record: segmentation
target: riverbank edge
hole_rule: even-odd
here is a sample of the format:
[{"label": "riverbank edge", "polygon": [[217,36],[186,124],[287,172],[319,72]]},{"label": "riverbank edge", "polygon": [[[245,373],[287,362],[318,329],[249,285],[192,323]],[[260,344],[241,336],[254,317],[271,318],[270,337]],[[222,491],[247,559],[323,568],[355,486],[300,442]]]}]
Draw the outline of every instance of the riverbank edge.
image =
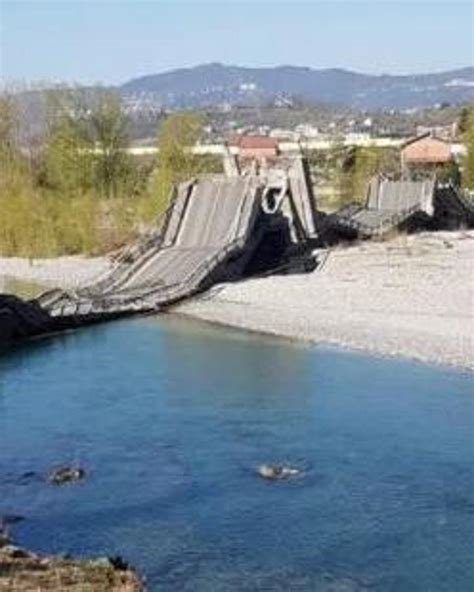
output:
[{"label": "riverbank edge", "polygon": [[145,592],[145,582],[132,567],[119,558],[78,559],[67,556],[37,553],[16,545],[7,534],[4,529],[0,529],[0,592],[30,592],[34,590],[40,590],[44,592],[61,590],[73,592],[84,592],[98,590],[102,592]]},{"label": "riverbank edge", "polygon": [[[275,275],[263,279],[249,278],[230,284],[216,285],[208,291],[168,308],[169,312],[214,324],[318,346],[336,347],[377,356],[414,360],[427,364],[472,371],[474,367],[474,284],[469,280],[474,274],[474,231],[426,233],[406,236],[383,242],[367,242],[329,250],[321,265],[313,273],[287,276]],[[0,277],[14,277],[19,280],[36,281],[67,289],[92,282],[97,275],[110,269],[110,260],[105,258],[66,257],[57,259],[28,261],[16,258],[0,258]]]},{"label": "riverbank edge", "polygon": [[276,329],[253,326],[242,320],[232,322],[228,320],[221,320],[218,316],[207,310],[205,314],[200,312],[183,310],[187,304],[177,304],[163,313],[179,318],[186,319],[225,329],[229,329],[258,336],[274,339],[301,347],[318,348],[327,350],[340,351],[379,358],[406,361],[449,370],[466,373],[474,373],[474,359],[471,364],[453,361],[449,356],[426,355],[411,353],[401,348],[394,351],[388,348],[375,347],[368,342],[356,344],[344,339],[319,339],[283,332]]}]

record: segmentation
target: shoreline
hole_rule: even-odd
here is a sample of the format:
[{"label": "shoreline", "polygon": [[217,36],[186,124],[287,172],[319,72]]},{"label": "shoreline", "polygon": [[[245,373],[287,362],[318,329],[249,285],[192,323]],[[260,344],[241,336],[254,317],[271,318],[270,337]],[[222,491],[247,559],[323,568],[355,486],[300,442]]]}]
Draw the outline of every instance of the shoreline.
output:
[{"label": "shoreline", "polygon": [[15,544],[0,526],[0,592],[31,592],[35,590],[47,592],[62,589],[66,589],[71,592],[79,592],[89,590],[100,590],[104,592],[143,592],[144,588],[144,581],[135,570],[120,558],[99,557],[94,559],[78,558],[73,558],[67,555],[56,554],[38,553]]},{"label": "shoreline", "polygon": [[42,259],[32,259],[16,257],[0,257],[0,294],[12,282],[17,282],[37,284],[46,290],[57,287],[71,289],[92,282],[99,276],[112,268],[112,262],[106,257],[62,256],[62,257]]},{"label": "shoreline", "polygon": [[377,356],[402,358],[468,371],[474,369],[474,277],[474,232],[429,233],[400,237],[389,242],[367,243],[331,250],[323,265],[310,274],[267,277],[263,279],[248,279],[239,283],[216,286],[207,293],[173,307],[173,312],[205,321],[322,346],[337,347]]},{"label": "shoreline", "polygon": [[474,362],[463,365],[445,359],[426,357],[416,357],[403,353],[385,352],[380,349],[373,349],[362,345],[358,346],[340,341],[315,340],[274,331],[264,330],[260,328],[253,328],[245,324],[232,324],[226,321],[208,318],[200,313],[171,309],[166,313],[175,318],[193,321],[224,330],[227,329],[249,334],[258,337],[281,341],[291,346],[318,349],[371,357],[379,359],[396,360],[410,362],[444,370],[465,373],[472,373],[474,369]]},{"label": "shoreline", "polygon": [[[316,270],[308,274],[278,275],[243,280],[235,283],[216,285],[208,291],[168,309],[170,313],[189,317],[215,324],[321,346],[339,347],[376,356],[406,358],[426,363],[467,370],[474,369],[474,246],[474,230],[414,234],[380,242],[366,242],[329,250]],[[48,288],[52,286],[70,288],[89,282],[108,269],[110,263],[106,258],[62,257],[57,259],[29,261],[17,258],[0,258],[0,292],[2,288],[2,276],[12,278],[16,281],[37,282]]]}]

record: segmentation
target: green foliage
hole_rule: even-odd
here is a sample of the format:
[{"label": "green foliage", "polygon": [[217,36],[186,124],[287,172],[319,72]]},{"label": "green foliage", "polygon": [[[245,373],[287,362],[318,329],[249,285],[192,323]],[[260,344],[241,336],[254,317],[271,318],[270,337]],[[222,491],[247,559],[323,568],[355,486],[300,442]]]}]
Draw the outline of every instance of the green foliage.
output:
[{"label": "green foliage", "polygon": [[68,91],[49,99],[49,122],[39,170],[32,167],[20,148],[18,140],[18,115],[11,97],[0,97],[0,254],[23,256],[50,256],[59,254],[100,252],[128,239],[135,232],[137,226],[133,219],[122,223],[125,208],[114,205],[107,216],[103,214],[104,190],[99,182],[98,169],[90,120],[85,109],[80,110],[80,97]]},{"label": "green foliage", "polygon": [[469,120],[473,111],[474,111],[474,106],[464,106],[461,111],[459,115],[458,122],[458,132],[461,136],[465,134],[468,130],[469,126]]},{"label": "green foliage", "polygon": [[19,120],[14,100],[7,96],[0,96],[0,255],[32,257],[52,256],[78,253],[97,254],[119,247],[135,237],[146,224],[156,219],[166,206],[171,184],[205,171],[220,170],[214,159],[193,156],[186,148],[198,138],[201,128],[201,118],[189,114],[170,116],[159,138],[162,157],[153,171],[153,163],[142,163],[127,154],[127,122],[116,96],[103,90],[89,98],[79,91],[64,90],[48,96],[48,124],[38,166],[30,162],[20,147],[18,136]]},{"label": "green foliage", "polygon": [[12,98],[8,95],[0,96],[0,154],[1,162],[4,162],[16,154],[17,148],[18,114],[17,116],[16,106]]},{"label": "green foliage", "polygon": [[23,157],[19,148],[18,139],[18,115],[15,103],[12,97],[8,95],[0,96],[0,186],[4,187],[9,186],[11,190],[28,172],[29,166],[27,160]]},{"label": "green foliage", "polygon": [[116,95],[109,91],[101,91],[89,117],[91,130],[92,141],[95,147],[94,156],[94,170],[96,185],[106,197],[116,197],[131,189],[130,183],[133,178],[132,161],[129,155],[125,151],[129,143],[127,128],[127,121],[122,111],[120,101]]},{"label": "green foliage", "polygon": [[84,133],[80,122],[68,113],[63,113],[56,119],[49,129],[43,160],[44,175],[47,185],[56,190],[66,193],[81,193],[92,189],[94,185],[94,162],[93,145]]},{"label": "green foliage", "polygon": [[107,198],[116,197],[132,189],[132,183],[134,179],[132,160],[126,152],[128,144],[127,121],[122,111],[120,101],[113,92],[100,90],[88,106],[83,94],[67,91],[54,94],[50,104],[48,132],[44,160],[45,178],[49,185],[62,191],[82,193],[86,191],[93,190]]},{"label": "green foliage", "polygon": [[342,164],[342,168],[340,180],[341,186],[341,199],[342,203],[356,202],[365,203],[369,181],[376,174],[396,175],[399,171],[399,160],[397,152],[389,149],[383,149],[372,147],[354,147],[349,150]]},{"label": "green foliage", "polygon": [[474,107],[471,111],[467,120],[466,127],[463,137],[467,152],[462,164],[463,165],[462,178],[463,187],[471,191],[474,191]]},{"label": "green foliage", "polygon": [[166,209],[173,185],[201,174],[205,170],[202,165],[202,159],[193,154],[190,149],[198,140],[204,123],[202,117],[196,113],[182,113],[171,114],[161,125],[158,143],[159,152],[157,166],[151,175],[149,188],[155,209],[162,212]]},{"label": "green foliage", "polygon": [[372,176],[379,173],[389,176],[397,176],[400,171],[400,160],[398,148],[361,147],[347,146],[341,141],[335,142],[329,150],[313,150],[306,153],[312,172],[317,184],[316,193],[319,207],[325,211],[333,211],[344,205],[355,201],[364,202],[366,198],[368,183]]},{"label": "green foliage", "polygon": [[455,187],[459,187],[461,183],[461,173],[458,165],[455,161],[451,160],[450,162],[440,167],[436,171],[436,178],[440,183],[447,184],[451,184],[455,186]]}]

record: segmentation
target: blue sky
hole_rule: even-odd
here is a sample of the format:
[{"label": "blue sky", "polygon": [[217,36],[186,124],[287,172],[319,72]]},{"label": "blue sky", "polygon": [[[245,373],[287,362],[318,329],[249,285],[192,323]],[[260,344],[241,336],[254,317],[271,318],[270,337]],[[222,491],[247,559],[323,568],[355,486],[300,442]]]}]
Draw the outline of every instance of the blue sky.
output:
[{"label": "blue sky", "polygon": [[0,0],[0,76],[5,81],[61,80],[65,81],[118,83],[139,75],[214,61],[237,65],[264,66],[283,64],[303,65],[317,68],[342,67],[372,73],[406,73],[436,71],[473,64],[473,3],[435,0],[390,2],[382,0],[367,2],[334,0],[325,2],[283,2],[264,0],[249,2],[154,1],[78,0],[37,1],[23,0]]}]

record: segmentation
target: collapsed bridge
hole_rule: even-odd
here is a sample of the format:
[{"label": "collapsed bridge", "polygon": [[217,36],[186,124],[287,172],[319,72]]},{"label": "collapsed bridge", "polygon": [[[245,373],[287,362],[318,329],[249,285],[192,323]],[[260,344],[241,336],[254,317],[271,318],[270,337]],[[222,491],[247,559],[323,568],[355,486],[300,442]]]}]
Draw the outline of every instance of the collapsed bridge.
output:
[{"label": "collapsed bridge", "polygon": [[212,175],[181,184],[176,188],[169,207],[160,226],[134,245],[123,251],[111,271],[91,285],[73,291],[53,290],[41,295],[35,302],[42,312],[46,312],[52,325],[62,328],[139,312],[152,312],[208,288],[216,282],[228,281],[253,273],[277,267],[286,261],[304,261],[307,265],[308,243],[317,237],[317,215],[304,161],[296,158],[286,168],[233,176]]},{"label": "collapsed bridge", "polygon": [[462,191],[450,184],[444,185],[437,182],[434,177],[417,181],[408,179],[390,180],[378,175],[372,178],[368,186],[366,204],[352,203],[343,207],[329,217],[326,224],[338,237],[357,238],[374,238],[381,237],[393,229],[406,230],[424,229],[429,230],[456,229],[464,227],[474,228],[474,203],[464,195]]},{"label": "collapsed bridge", "polygon": [[160,223],[136,243],[122,250],[109,271],[89,285],[70,291],[59,289],[48,291],[35,300],[24,302],[12,296],[0,295],[0,346],[16,340],[137,313],[151,313],[205,290],[214,284],[278,270],[313,270],[316,264],[311,252],[312,247],[349,239],[379,237],[394,229],[474,227],[474,205],[452,186],[439,186],[434,180],[414,181],[393,181],[376,177],[369,184],[366,204],[351,204],[328,216],[317,211],[307,162],[299,156],[270,168],[253,166],[242,174],[236,161],[228,160],[224,175],[209,175],[183,183],[176,187],[168,208]]}]

